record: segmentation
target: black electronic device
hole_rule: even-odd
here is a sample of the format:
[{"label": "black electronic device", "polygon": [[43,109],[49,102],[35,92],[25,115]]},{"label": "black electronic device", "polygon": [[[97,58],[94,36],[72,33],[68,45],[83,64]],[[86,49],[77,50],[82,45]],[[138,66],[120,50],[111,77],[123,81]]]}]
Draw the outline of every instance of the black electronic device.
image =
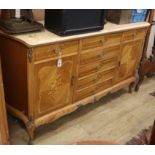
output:
[{"label": "black electronic device", "polygon": [[53,32],[59,35],[66,35],[77,34],[86,32],[90,32],[99,30],[103,29],[104,25],[104,10],[100,9],[46,9],[45,12],[45,28],[52,32]]}]

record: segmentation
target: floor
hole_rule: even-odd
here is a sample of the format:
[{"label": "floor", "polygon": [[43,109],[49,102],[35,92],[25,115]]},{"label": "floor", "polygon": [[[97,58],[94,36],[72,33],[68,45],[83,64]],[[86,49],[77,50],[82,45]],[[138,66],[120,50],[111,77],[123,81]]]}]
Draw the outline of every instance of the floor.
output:
[{"label": "floor", "polygon": [[[120,144],[124,144],[133,137],[137,135],[142,129],[147,128],[152,124],[155,117],[155,98],[148,93],[155,91],[155,77],[149,79],[145,79],[145,80],[138,93],[134,92],[131,94],[128,93],[128,89],[124,89],[119,91],[115,93],[102,98],[99,102],[94,103],[81,108],[71,114],[67,115],[52,123],[39,127],[36,132],[36,137],[33,144],[73,144],[78,141],[83,140],[106,140],[114,142]],[[28,138],[27,134],[24,128],[20,122],[13,118],[9,116],[10,132],[11,140],[11,144],[27,144]]]}]

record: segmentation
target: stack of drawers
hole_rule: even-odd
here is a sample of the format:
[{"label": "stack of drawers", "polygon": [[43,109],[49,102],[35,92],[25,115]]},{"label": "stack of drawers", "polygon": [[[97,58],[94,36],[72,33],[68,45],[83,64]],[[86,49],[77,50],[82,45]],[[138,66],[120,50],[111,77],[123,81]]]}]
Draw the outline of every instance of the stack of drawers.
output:
[{"label": "stack of drawers", "polygon": [[141,48],[137,49],[133,49],[136,44],[136,40],[142,48],[143,40],[141,39],[143,39],[146,33],[146,29],[136,29],[134,30],[130,30],[125,32],[121,32],[113,34],[109,34],[102,36],[98,36],[82,39],[81,40],[80,58],[78,66],[78,76],[76,89],[75,94],[75,101],[78,101],[102,91],[127,78],[135,74],[133,70],[134,66],[136,66],[137,62],[135,61],[137,57],[139,57],[141,50],[142,52]]},{"label": "stack of drawers", "polygon": [[116,33],[118,34],[113,34],[82,39],[81,42],[80,58],[80,62],[78,68],[78,75],[76,91],[75,96],[75,101],[78,101],[82,99],[92,95],[105,89],[112,86],[114,83],[115,73],[118,65],[118,61],[120,49],[120,44],[122,36],[122,33]]}]

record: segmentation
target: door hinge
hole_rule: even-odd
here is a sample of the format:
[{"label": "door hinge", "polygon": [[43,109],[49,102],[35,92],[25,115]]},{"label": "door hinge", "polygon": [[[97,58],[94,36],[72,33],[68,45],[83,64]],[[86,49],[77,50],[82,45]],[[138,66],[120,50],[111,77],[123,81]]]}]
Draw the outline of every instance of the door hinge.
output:
[{"label": "door hinge", "polygon": [[32,61],[32,49],[28,49],[28,59],[31,64]]}]

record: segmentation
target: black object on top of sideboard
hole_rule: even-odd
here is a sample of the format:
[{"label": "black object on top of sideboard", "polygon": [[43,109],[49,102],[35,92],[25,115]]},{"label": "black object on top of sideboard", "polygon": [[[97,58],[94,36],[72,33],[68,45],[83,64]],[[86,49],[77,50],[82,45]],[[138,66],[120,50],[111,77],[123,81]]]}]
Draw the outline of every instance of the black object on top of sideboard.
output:
[{"label": "black object on top of sideboard", "polygon": [[74,34],[77,34],[87,32],[95,31],[103,29],[104,25],[104,10],[100,9],[46,9],[45,12],[45,28],[49,30],[50,31],[62,36]]}]

